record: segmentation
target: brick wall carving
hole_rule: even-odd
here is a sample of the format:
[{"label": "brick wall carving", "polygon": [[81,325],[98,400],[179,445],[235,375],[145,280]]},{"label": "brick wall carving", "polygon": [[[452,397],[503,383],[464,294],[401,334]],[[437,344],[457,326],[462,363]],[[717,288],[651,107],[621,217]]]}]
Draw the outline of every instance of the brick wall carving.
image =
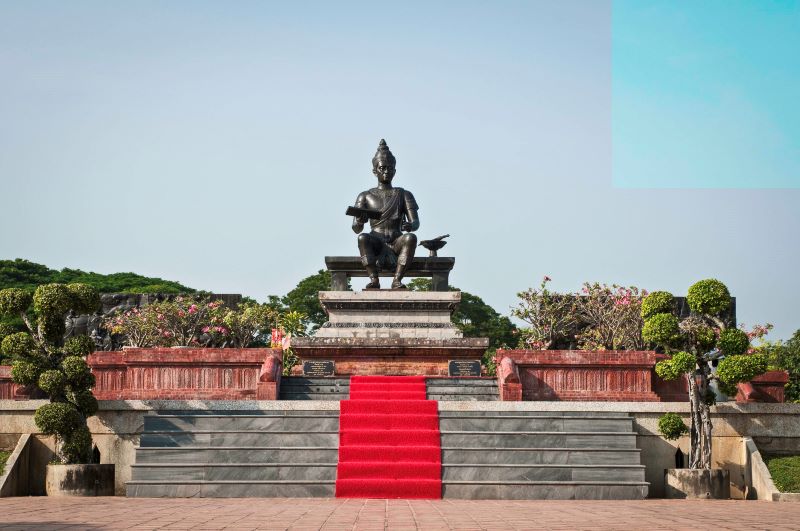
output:
[{"label": "brick wall carving", "polygon": [[[622,401],[658,401],[659,397],[653,392],[652,371],[656,359],[654,351],[606,351],[598,352],[559,350],[543,351],[521,350],[498,350],[498,356],[501,360],[499,373],[501,390],[506,387],[507,393],[501,392],[501,399],[513,400],[519,395],[521,400]],[[514,392],[514,375],[518,375],[521,386],[521,396]],[[509,359],[513,366],[504,359]]]},{"label": "brick wall carving", "polygon": [[130,399],[214,399],[218,400],[265,399],[276,399],[280,376],[281,352],[276,349],[224,349],[190,348],[182,349],[161,348],[157,349],[127,349],[111,352],[98,352],[89,356],[88,361],[96,378],[94,394],[99,400]]}]

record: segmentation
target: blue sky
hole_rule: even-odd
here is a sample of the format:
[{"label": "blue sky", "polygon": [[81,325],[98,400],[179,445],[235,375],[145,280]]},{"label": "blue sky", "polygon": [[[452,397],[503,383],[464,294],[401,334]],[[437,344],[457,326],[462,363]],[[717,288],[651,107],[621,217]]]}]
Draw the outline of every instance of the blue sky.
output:
[{"label": "blue sky", "polygon": [[241,293],[261,299],[288,291],[303,277],[324,267],[324,255],[356,254],[355,237],[343,212],[361,191],[374,185],[370,162],[380,138],[385,138],[399,161],[395,183],[412,191],[420,204],[421,238],[452,234],[444,253],[457,257],[451,281],[507,314],[520,292],[549,274],[556,289],[577,290],[584,281],[630,284],[682,294],[696,280],[716,276],[735,294],[741,321],[776,323],[775,337],[787,337],[800,326],[798,264],[798,107],[791,98],[798,85],[796,3],[596,2],[343,2],[4,2],[0,5],[0,183],[9,193],[0,214],[0,256],[101,272],[131,271],[176,280],[200,289]]}]

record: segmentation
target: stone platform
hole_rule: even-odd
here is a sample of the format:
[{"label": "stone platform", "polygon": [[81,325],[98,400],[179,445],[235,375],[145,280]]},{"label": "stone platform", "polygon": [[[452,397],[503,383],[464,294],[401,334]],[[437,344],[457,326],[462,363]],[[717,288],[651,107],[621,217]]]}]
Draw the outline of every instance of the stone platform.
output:
[{"label": "stone platform", "polygon": [[[312,337],[292,339],[292,347],[301,361],[314,360],[326,360],[334,362],[334,375],[413,375],[448,376],[448,362],[458,360],[480,360],[488,345],[487,338],[463,338],[461,332],[451,323],[451,316],[460,301],[460,291],[432,292],[416,292],[401,290],[366,290],[361,292],[341,291],[325,291],[319,293],[320,302],[330,318]],[[302,375],[302,363],[293,370],[294,375]]]}]

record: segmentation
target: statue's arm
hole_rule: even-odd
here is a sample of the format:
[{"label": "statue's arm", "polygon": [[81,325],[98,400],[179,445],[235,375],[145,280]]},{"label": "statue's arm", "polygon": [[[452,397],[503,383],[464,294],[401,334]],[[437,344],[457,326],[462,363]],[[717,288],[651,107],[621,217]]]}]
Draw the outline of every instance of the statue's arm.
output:
[{"label": "statue's arm", "polygon": [[[367,220],[366,218],[360,218],[354,215],[352,223],[352,230],[357,234],[361,233]],[[366,208],[367,204],[366,197],[366,192],[361,192],[358,196],[355,202],[355,207],[360,208]]]},{"label": "statue's arm", "polygon": [[414,197],[410,192],[404,190],[405,198],[405,208],[407,221],[401,225],[401,230],[408,232],[412,232],[419,229],[420,225],[418,210],[418,206]]}]

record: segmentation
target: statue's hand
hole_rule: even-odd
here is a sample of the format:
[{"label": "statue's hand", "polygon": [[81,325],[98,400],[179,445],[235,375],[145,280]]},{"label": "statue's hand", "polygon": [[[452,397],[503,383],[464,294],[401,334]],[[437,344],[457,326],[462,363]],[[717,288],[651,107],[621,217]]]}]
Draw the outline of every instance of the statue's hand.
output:
[{"label": "statue's hand", "polygon": [[363,216],[357,218],[358,223],[362,225],[362,226],[368,222],[368,218],[367,216]]},{"label": "statue's hand", "polygon": [[401,224],[401,230],[405,232],[409,232],[412,231],[413,227],[411,223],[407,222],[405,222]]}]

